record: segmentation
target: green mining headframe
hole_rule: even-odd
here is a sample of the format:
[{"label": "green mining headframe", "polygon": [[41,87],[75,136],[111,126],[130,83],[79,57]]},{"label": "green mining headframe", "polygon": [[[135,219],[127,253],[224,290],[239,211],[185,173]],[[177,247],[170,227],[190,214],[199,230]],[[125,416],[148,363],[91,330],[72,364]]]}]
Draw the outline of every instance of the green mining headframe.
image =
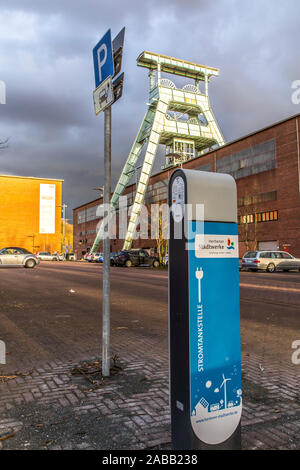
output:
[{"label": "green mining headframe", "polygon": [[[209,104],[208,85],[211,77],[220,75],[218,69],[179,59],[155,53],[144,51],[138,56],[137,65],[149,69],[149,78],[150,84],[148,108],[123,169],[111,200],[112,211],[117,209],[120,197],[130,180],[144,145],[146,145],[146,150],[135,195],[123,248],[125,250],[130,249],[141,211],[159,144],[165,145],[167,149],[167,159],[166,164],[163,168],[175,167],[215,146],[221,146],[226,143]],[[194,79],[194,83],[189,83],[179,90],[169,78],[162,78],[162,73]],[[103,223],[100,228],[93,245],[91,252],[96,252],[103,237]],[[204,82],[204,90],[200,89],[199,82]]]}]

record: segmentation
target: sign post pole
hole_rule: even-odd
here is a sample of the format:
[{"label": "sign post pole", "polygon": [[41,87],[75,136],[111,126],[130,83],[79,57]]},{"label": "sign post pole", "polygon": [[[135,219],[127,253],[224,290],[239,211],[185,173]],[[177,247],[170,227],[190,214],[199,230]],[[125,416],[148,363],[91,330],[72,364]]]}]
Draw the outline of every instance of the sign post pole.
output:
[{"label": "sign post pole", "polygon": [[104,194],[104,204],[106,212],[105,216],[106,220],[106,224],[104,228],[104,242],[103,265],[103,310],[102,319],[103,323],[102,332],[102,375],[107,378],[110,374],[110,232],[109,234],[110,208],[111,182],[111,106],[105,109],[104,142],[105,175]]},{"label": "sign post pole", "polygon": [[[105,175],[104,192],[104,205],[105,209],[103,233],[103,288],[102,311],[102,374],[105,378],[110,376],[110,225],[111,209],[110,205],[111,189],[111,105],[121,97],[122,93],[124,78],[124,73],[118,76],[114,82],[111,80],[120,73],[121,68],[125,28],[123,28],[112,42],[110,30],[103,36],[93,49],[95,80],[96,88],[93,93],[94,105],[96,116],[104,110],[104,171]],[[91,252],[92,254],[99,245],[99,240],[94,242]]]}]

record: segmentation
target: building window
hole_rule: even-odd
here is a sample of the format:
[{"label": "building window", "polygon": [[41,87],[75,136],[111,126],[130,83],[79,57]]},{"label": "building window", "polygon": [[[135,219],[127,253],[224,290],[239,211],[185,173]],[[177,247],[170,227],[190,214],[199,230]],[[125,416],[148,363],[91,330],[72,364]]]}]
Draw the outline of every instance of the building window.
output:
[{"label": "building window", "polygon": [[275,140],[273,139],[268,141],[248,148],[242,151],[224,157],[217,160],[217,172],[222,173],[229,173],[236,179],[243,178],[252,175],[271,170],[276,168],[276,149]]},{"label": "building window", "polygon": [[270,211],[245,215],[241,215],[239,218],[239,223],[242,224],[250,224],[254,223],[254,221],[258,223],[262,222],[277,221],[278,219],[278,211],[276,210],[274,211]]},{"label": "building window", "polygon": [[95,220],[100,218],[99,214],[98,216],[97,213],[98,207],[101,207],[101,205],[97,206],[94,206],[78,212],[77,217],[78,224],[81,224],[90,221]]},{"label": "building window", "polygon": [[271,192],[267,192],[254,195],[248,195],[244,197],[240,198],[238,198],[238,206],[241,207],[257,204],[264,202],[274,201],[277,200],[277,191],[269,191]]}]

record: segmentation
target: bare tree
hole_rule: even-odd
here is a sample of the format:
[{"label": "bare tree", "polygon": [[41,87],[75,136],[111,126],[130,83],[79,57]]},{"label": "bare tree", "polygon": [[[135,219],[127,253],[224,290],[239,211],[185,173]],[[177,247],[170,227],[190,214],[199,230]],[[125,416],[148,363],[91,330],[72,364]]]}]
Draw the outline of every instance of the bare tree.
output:
[{"label": "bare tree", "polygon": [[162,263],[163,258],[165,257],[168,251],[168,207],[166,203],[157,203],[152,205],[151,210],[151,224],[153,224],[151,231],[151,238],[155,238],[157,251],[160,263]]},{"label": "bare tree", "polygon": [[253,184],[253,195],[248,195],[239,200],[240,231],[241,241],[243,241],[245,245],[246,251],[252,250],[256,251],[258,248],[258,220],[257,216],[259,196],[259,189],[257,180],[255,180]]}]

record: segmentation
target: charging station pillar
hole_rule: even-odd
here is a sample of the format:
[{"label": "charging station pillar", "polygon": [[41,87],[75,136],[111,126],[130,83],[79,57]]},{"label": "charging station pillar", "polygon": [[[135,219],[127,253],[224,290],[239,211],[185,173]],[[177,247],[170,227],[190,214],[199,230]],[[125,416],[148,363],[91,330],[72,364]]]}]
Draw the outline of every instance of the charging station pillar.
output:
[{"label": "charging station pillar", "polygon": [[169,184],[170,228],[169,251],[169,343],[170,365],[170,394],[172,445],[174,450],[221,449],[241,449],[241,429],[240,425],[242,408],[239,281],[238,246],[237,202],[236,183],[230,175],[178,169],[173,172]]}]

